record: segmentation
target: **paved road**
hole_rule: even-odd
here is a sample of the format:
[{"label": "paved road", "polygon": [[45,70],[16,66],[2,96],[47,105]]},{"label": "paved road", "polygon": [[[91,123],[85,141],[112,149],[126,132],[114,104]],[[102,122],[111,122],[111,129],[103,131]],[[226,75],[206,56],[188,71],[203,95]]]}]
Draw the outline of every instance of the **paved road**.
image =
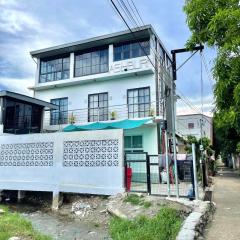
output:
[{"label": "paved road", "polygon": [[215,182],[213,200],[217,205],[217,209],[212,222],[209,226],[206,232],[206,240],[240,240],[240,179],[239,174],[232,171],[226,168],[220,168],[217,175],[214,180]]}]

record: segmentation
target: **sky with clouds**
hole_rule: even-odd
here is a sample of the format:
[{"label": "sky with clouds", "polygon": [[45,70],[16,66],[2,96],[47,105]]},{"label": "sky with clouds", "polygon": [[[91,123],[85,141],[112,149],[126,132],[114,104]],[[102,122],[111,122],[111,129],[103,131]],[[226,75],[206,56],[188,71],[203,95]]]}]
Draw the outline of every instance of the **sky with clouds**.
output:
[{"label": "sky with clouds", "polygon": [[[32,93],[26,88],[33,85],[35,76],[36,64],[29,54],[30,51],[65,43],[114,32],[127,29],[126,27],[111,6],[109,0],[31,0],[0,0],[0,90],[7,89],[25,94],[31,95]],[[134,0],[137,7],[145,24],[151,24],[168,50],[184,47],[186,41],[189,37],[190,33],[186,24],[186,18],[182,9],[184,4],[184,0]],[[200,59],[199,54],[195,54],[191,60],[178,71],[177,91],[188,99],[184,101],[178,100],[177,111],[180,114],[195,112],[201,108],[200,73]],[[213,101],[212,86],[214,82],[211,78],[210,80],[204,69],[203,74],[203,92],[204,112],[207,113],[213,108]],[[207,66],[210,71],[215,55],[214,49],[205,49],[204,52]],[[185,53],[177,56],[177,62],[179,66],[191,53]],[[191,109],[185,102],[190,100],[196,110]]]}]

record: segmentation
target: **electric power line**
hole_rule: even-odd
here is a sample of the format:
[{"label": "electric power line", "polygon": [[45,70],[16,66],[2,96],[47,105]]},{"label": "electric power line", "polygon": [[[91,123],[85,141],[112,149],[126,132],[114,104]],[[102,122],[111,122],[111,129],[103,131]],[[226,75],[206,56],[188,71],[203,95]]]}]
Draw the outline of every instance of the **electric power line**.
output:
[{"label": "electric power line", "polygon": [[[136,6],[132,0],[131,1],[133,5],[133,8],[131,7],[131,6],[128,0],[127,0],[129,7],[130,5],[131,10],[129,10],[123,0],[120,0],[122,4],[122,6],[118,0],[117,1],[118,5],[120,6],[124,13],[128,18],[133,23],[137,26],[137,29],[141,29],[138,25],[139,21],[140,21],[144,24],[143,20],[140,15],[138,10],[137,10]],[[134,32],[131,29],[129,25],[123,16],[120,11],[117,7],[113,0],[110,0],[115,10],[124,22],[125,24],[136,39]],[[197,112],[201,112],[193,106],[193,105],[187,97],[182,93],[181,92],[181,96],[182,100],[184,98],[186,100],[183,100],[188,105]],[[150,47],[159,63],[161,63],[161,59],[158,56],[155,49],[152,49],[151,46]],[[144,50],[144,54],[147,56],[151,64],[155,70],[156,72],[156,67],[152,62],[147,54],[146,55],[145,49],[143,49],[140,43],[139,42],[140,47]],[[193,55],[197,52],[193,52],[190,57],[189,57],[179,66],[177,70],[179,70]],[[130,11],[132,10],[133,13],[136,17],[136,15],[133,10],[134,7],[135,11],[136,10],[137,15],[138,15],[140,20],[135,20]],[[168,76],[170,74],[163,68],[161,64],[159,64],[164,72],[166,73],[166,71]],[[168,86],[169,84],[164,80],[166,79],[162,78],[160,79]]]},{"label": "electric power line", "polygon": [[201,55],[205,70],[207,74],[208,79],[210,84],[211,89],[214,90],[214,86],[213,77],[212,79],[211,74],[208,68],[204,53],[201,54],[203,55]]}]

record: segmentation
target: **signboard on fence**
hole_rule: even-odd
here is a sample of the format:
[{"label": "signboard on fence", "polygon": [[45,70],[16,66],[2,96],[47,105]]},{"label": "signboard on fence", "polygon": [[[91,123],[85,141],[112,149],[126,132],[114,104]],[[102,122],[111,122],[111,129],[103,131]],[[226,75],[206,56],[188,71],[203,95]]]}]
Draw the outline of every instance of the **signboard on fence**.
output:
[{"label": "signboard on fence", "polygon": [[16,135],[4,135],[0,136],[0,189],[17,190],[48,191],[70,192],[96,194],[115,194],[124,191],[123,185],[124,181],[123,146],[123,132],[120,128],[116,130],[109,130],[89,131],[65,133],[65,132],[38,134]]}]

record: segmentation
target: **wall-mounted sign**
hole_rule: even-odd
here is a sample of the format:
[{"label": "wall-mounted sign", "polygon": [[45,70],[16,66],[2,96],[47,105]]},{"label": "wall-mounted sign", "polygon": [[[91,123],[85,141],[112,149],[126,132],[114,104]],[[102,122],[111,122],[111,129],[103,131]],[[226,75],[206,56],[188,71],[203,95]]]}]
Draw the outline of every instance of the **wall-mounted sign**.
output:
[{"label": "wall-mounted sign", "polygon": [[145,58],[146,59],[138,59],[134,58],[136,59],[127,60],[119,62],[113,63],[110,67],[110,72],[114,73],[125,72],[134,70],[138,70],[145,69],[149,68],[149,60]]}]

